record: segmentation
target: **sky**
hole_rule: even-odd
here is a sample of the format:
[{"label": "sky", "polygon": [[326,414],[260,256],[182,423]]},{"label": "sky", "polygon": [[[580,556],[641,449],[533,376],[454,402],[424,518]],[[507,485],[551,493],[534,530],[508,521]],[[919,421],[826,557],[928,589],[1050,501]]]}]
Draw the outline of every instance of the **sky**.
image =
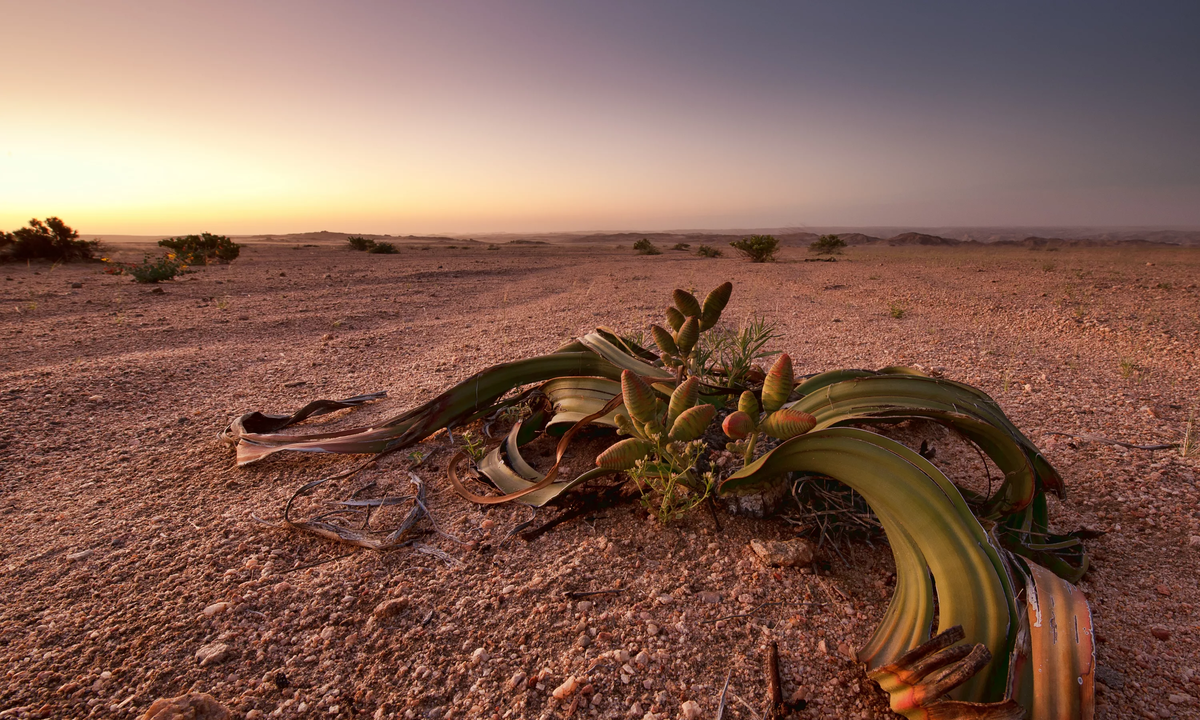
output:
[{"label": "sky", "polygon": [[752,227],[1084,225],[1200,227],[1200,2],[1034,2],[637,0],[235,1],[0,0],[4,58],[0,65],[0,228],[14,230],[32,217],[58,216],[87,234],[277,233],[319,230],[396,234],[748,228]]}]

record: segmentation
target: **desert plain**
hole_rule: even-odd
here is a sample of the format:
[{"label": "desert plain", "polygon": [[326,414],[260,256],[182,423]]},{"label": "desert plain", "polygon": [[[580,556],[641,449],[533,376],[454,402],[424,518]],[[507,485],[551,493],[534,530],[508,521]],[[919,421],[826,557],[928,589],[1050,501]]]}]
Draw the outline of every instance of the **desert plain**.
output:
[{"label": "desert plain", "polygon": [[[457,496],[444,476],[450,438],[444,431],[418,446],[421,456],[398,452],[306,499],[310,510],[371,483],[374,494],[403,494],[414,471],[428,484],[430,513],[450,539],[429,531],[417,545],[379,554],[278,526],[281,508],[298,486],[361,462],[359,457],[282,453],[242,469],[218,435],[233,417],[252,410],[288,413],[313,400],[386,390],[387,399],[306,423],[319,428],[348,427],[395,415],[490,365],[550,351],[600,324],[630,332],[658,322],[675,286],[705,292],[728,279],[735,287],[723,321],[733,326],[759,315],[778,329],[770,348],[790,352],[799,373],[908,364],[977,386],[992,395],[1064,476],[1068,497],[1049,506],[1054,528],[1103,532],[1087,543],[1093,566],[1078,585],[1092,605],[1098,650],[1097,718],[1200,718],[1200,463],[1177,448],[1149,451],[1069,437],[1086,434],[1142,445],[1181,443],[1200,398],[1200,249],[1150,245],[1033,250],[1021,247],[851,247],[835,262],[810,262],[803,247],[786,247],[771,265],[674,251],[639,257],[626,245],[401,242],[394,256],[350,252],[339,237],[249,241],[233,264],[208,266],[163,285],[138,285],[95,264],[0,265],[0,718],[141,717],[154,698],[208,692],[240,718],[676,718],[688,700],[713,719],[728,676],[725,718],[760,718],[765,703],[764,647],[777,642],[784,695],[807,703],[798,718],[891,718],[885,696],[845,653],[867,639],[891,597],[892,559],[883,542],[822,550],[812,570],[767,567],[748,549],[751,539],[790,539],[796,525],[717,509],[662,526],[635,502],[597,510],[526,542],[513,530],[554,517],[554,508],[475,505]],[[108,255],[133,261],[152,245],[114,241]],[[552,692],[573,676],[580,688],[561,701]]]}]

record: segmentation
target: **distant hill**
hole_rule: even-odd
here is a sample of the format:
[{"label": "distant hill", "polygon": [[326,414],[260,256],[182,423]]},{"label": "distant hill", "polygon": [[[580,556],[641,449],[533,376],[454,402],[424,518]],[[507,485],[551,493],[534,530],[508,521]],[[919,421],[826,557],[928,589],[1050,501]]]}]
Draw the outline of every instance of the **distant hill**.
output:
[{"label": "distant hill", "polygon": [[892,246],[913,245],[938,246],[952,246],[964,244],[964,242],[970,242],[974,245],[974,241],[964,241],[932,235],[915,232],[907,232],[891,237],[886,240],[887,244]]}]

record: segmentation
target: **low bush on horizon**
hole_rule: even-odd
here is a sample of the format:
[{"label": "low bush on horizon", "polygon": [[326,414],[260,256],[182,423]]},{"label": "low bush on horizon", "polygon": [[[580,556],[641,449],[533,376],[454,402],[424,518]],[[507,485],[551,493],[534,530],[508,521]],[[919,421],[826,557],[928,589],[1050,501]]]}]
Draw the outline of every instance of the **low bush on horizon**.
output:
[{"label": "low bush on horizon", "polygon": [[661,250],[646,238],[644,238],[634,243],[633,247],[638,255],[657,255],[661,254]]},{"label": "low bush on horizon", "polygon": [[233,242],[229,237],[204,232],[199,235],[189,235],[163,239],[157,245],[173,250],[182,263],[197,265],[203,264],[207,265],[212,259],[224,264],[228,264],[238,257],[240,253],[241,245]]},{"label": "low bush on horizon", "polygon": [[99,242],[79,240],[79,233],[57,217],[49,217],[44,222],[34,218],[29,221],[28,227],[19,229],[11,233],[0,231],[0,260],[48,260],[56,262],[68,262],[74,260],[92,260],[99,247]]},{"label": "low bush on horizon", "polygon": [[846,247],[845,241],[835,234],[828,234],[820,236],[809,245],[809,251],[821,255],[828,255],[841,254],[842,250]]},{"label": "low bush on horizon", "polygon": [[347,238],[347,243],[350,249],[357,251],[368,252],[376,245],[375,241],[361,236],[351,236]]},{"label": "low bush on horizon", "polygon": [[672,248],[672,250],[682,251],[686,251],[690,248],[690,244],[681,242],[675,244]]},{"label": "low bush on horizon", "polygon": [[773,235],[753,235],[747,238],[730,242],[730,245],[744,257],[755,263],[775,262],[775,255],[778,250],[779,242]]},{"label": "low bush on horizon", "polygon": [[399,252],[395,245],[389,242],[375,242],[367,251],[368,253],[375,254],[395,254]]},{"label": "low bush on horizon", "polygon": [[712,258],[718,258],[723,256],[723,252],[719,249],[708,245],[700,245],[697,251],[697,255],[701,257]]}]

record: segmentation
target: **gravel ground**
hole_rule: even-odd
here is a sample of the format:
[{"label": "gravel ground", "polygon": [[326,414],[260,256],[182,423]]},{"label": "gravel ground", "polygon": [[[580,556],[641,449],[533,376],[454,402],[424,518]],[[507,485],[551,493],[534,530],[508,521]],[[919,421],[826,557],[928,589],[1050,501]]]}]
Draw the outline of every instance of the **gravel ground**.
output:
[{"label": "gravel ground", "polygon": [[[1010,248],[853,248],[837,263],[807,263],[797,248],[769,266],[683,254],[635,257],[628,248],[508,245],[494,249],[406,245],[393,257],[353,253],[336,246],[249,245],[233,265],[209,267],[153,290],[87,265],[0,267],[0,583],[0,717],[138,717],[156,697],[209,692],[241,717],[605,717],[680,716],[685,700],[713,719],[725,676],[730,676],[727,718],[751,718],[764,707],[763,648],[778,641],[785,692],[809,702],[798,717],[889,718],[885,697],[844,654],[867,639],[890,597],[892,564],[887,548],[860,544],[805,571],[764,567],[747,548],[751,539],[787,539],[794,530],[777,519],[703,513],[662,528],[634,503],[599,511],[528,542],[508,535],[534,513],[524,506],[479,508],[455,496],[444,476],[445,451],[417,470],[429,485],[430,510],[443,529],[470,545],[428,535],[424,547],[379,554],[268,526],[297,485],[352,463],[347,457],[282,454],[241,470],[216,435],[232,417],[253,409],[290,412],[308,401],[386,389],[388,400],[312,424],[338,428],[396,414],[490,364],[546,352],[599,324],[630,330],[658,321],[674,286],[706,291],[727,278],[736,285],[726,322],[760,313],[781,329],[774,348],[790,351],[799,372],[914,363],[990,392],[1064,475],[1070,496],[1050,508],[1057,529],[1092,528],[1108,533],[1089,543],[1094,567],[1080,584],[1092,604],[1099,648],[1098,718],[1200,718],[1199,595],[1195,570],[1200,554],[1200,479],[1196,459],[1054,436],[1051,432],[1098,435],[1143,444],[1181,441],[1190,410],[1200,404],[1200,251],[1166,248],[1103,248],[1041,252]],[[325,493],[337,498],[372,480],[380,491],[404,493],[413,458],[395,455]],[[571,677],[580,688],[561,702],[551,694]],[[564,592],[621,591],[570,599]],[[142,249],[130,246],[115,251],[133,260]]]}]

